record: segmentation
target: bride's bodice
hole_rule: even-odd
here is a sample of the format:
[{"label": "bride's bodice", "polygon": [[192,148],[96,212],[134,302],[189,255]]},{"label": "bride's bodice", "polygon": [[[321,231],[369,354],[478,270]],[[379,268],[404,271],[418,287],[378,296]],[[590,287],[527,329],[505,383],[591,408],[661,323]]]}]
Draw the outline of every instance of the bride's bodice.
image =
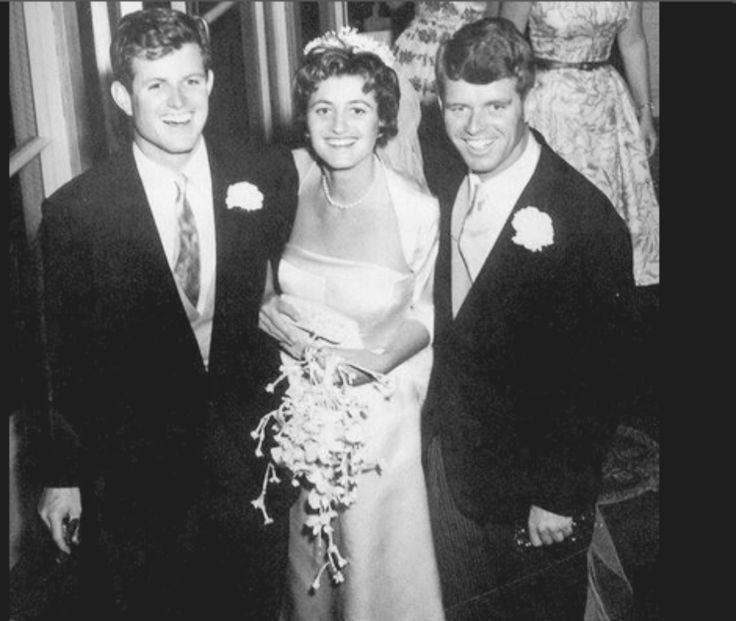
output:
[{"label": "bride's bodice", "polygon": [[[312,304],[318,311],[325,308],[357,325],[361,346],[373,350],[388,347],[403,322],[408,319],[419,321],[433,335],[434,316],[432,299],[434,266],[437,253],[439,210],[436,198],[428,195],[391,169],[380,165],[396,218],[401,249],[408,271],[401,271],[372,262],[328,256],[292,242],[287,243],[278,266],[277,279],[283,294]],[[300,178],[299,201],[308,200],[309,189],[320,184],[320,169],[305,150],[296,150],[294,156]],[[329,322],[330,313],[324,315]]]},{"label": "bride's bodice", "polygon": [[401,273],[387,267],[359,261],[336,258],[309,251],[290,243],[286,247],[279,268],[279,282],[284,293],[297,298],[308,300],[327,307],[356,322],[364,345],[370,349],[385,347],[387,341],[405,318],[411,304],[415,277],[409,273]]}]

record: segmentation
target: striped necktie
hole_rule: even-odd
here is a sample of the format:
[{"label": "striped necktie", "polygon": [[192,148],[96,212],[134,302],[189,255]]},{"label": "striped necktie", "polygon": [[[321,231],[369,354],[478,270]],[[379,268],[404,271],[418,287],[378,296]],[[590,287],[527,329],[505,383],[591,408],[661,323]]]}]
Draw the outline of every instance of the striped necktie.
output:
[{"label": "striped necktie", "polygon": [[181,173],[175,181],[177,189],[176,204],[178,231],[178,253],[174,266],[174,275],[179,285],[192,304],[196,308],[199,296],[200,286],[200,265],[199,238],[192,209],[186,196],[187,177]]}]

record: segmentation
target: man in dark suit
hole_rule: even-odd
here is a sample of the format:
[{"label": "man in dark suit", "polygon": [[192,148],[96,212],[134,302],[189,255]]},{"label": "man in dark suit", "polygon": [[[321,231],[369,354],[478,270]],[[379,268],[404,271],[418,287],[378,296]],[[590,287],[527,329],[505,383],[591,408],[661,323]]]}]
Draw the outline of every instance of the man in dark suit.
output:
[{"label": "man in dark suit", "polygon": [[[296,175],[288,152],[256,150],[202,137],[213,80],[207,31],[202,21],[170,9],[149,9],[122,17],[110,48],[114,74],[112,97],[131,122],[133,142],[119,154],[69,182],[44,202],[42,230],[52,423],[46,485],[38,510],[61,551],[80,555],[85,619],[276,619],[288,540],[286,501],[268,507],[276,523],[266,526],[260,513],[249,503],[259,495],[265,464],[256,458],[250,431],[273,405],[264,387],[278,372],[278,352],[257,325],[268,257],[277,255],[288,231],[280,230],[280,209],[290,210],[296,195]],[[76,536],[69,526],[81,517],[81,528]]]},{"label": "man in dark suit", "polygon": [[632,323],[632,252],[626,227],[604,195],[548,147],[541,135],[528,127],[523,114],[524,98],[535,80],[531,47],[507,19],[485,19],[463,27],[439,50],[436,71],[446,133],[463,161],[448,160],[439,149],[424,149],[426,179],[442,204],[440,247],[436,273],[436,356],[422,427],[433,527],[448,619],[582,619],[586,601],[586,553],[593,531],[592,511],[597,497],[602,461],[616,426],[616,414],[626,393],[625,361]]}]

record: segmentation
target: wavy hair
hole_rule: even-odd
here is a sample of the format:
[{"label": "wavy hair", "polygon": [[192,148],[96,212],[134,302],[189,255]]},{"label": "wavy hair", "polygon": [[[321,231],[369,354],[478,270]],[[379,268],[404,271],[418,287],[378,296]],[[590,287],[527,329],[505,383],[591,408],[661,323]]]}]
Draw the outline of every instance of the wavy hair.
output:
[{"label": "wavy hair", "polygon": [[189,43],[199,45],[202,55],[205,71],[209,71],[211,67],[211,51],[207,25],[202,18],[190,16],[179,11],[163,8],[154,8],[134,12],[126,15],[119,21],[110,49],[110,55],[114,78],[119,81],[130,91],[134,77],[132,63],[134,58],[153,60],[163,57]]},{"label": "wavy hair", "polygon": [[380,128],[378,137],[376,142],[377,146],[384,146],[389,139],[398,133],[397,119],[400,99],[399,79],[393,69],[389,67],[376,55],[369,52],[333,47],[312,49],[306,56],[302,65],[296,73],[294,79],[294,97],[298,123],[306,130],[306,117],[310,97],[317,89],[320,83],[332,77],[347,76],[359,76],[364,78],[365,82],[363,89],[365,93],[374,92],[376,100]]},{"label": "wavy hair", "polygon": [[504,18],[485,18],[467,24],[454,33],[438,50],[435,67],[437,88],[440,98],[444,98],[445,80],[463,80],[472,84],[486,84],[505,78],[516,78],[516,89],[523,99],[534,84],[535,75],[533,51],[529,43],[519,32],[512,22]]}]

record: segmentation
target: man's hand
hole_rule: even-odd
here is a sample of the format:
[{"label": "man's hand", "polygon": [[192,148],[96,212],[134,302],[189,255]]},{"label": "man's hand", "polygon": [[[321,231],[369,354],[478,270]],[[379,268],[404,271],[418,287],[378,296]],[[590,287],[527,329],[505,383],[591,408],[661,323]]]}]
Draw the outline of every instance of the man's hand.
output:
[{"label": "man's hand", "polygon": [[[82,514],[81,497],[79,488],[73,487],[71,488],[45,488],[39,501],[38,510],[39,515],[50,531],[52,538],[60,550],[67,554],[72,553],[65,539],[65,532],[64,519],[80,519]],[[78,531],[73,536],[72,541],[75,545],[79,543]]]},{"label": "man's hand", "polygon": [[542,545],[550,545],[564,541],[565,538],[571,536],[573,531],[572,526],[573,521],[572,517],[561,516],[545,510],[532,504],[529,515],[528,524],[529,537],[533,546],[538,547]]}]

